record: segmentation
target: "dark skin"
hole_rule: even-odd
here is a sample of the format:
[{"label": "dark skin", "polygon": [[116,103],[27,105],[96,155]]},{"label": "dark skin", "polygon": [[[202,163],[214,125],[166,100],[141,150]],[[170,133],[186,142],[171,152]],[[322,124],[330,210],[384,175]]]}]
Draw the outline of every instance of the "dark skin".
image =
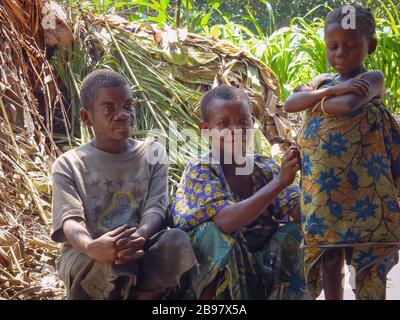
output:
[{"label": "dark skin", "polygon": [[[300,85],[295,88],[295,93],[290,96],[285,103],[285,111],[290,112],[297,112],[312,108],[325,97],[324,110],[327,114],[332,116],[345,114],[356,110],[375,97],[382,97],[384,93],[384,74],[380,71],[367,72],[364,63],[368,55],[375,51],[377,44],[376,39],[367,36],[358,30],[350,29],[346,30],[338,23],[332,23],[326,27],[325,41],[327,48],[327,56],[329,64],[339,73],[337,79],[342,82],[336,86],[315,90],[321,82],[329,78],[330,74],[322,74],[309,83]],[[322,256],[323,278],[323,284],[326,300],[343,300],[342,271],[345,257],[349,262],[352,255],[352,248],[327,249]],[[361,73],[362,77],[358,79],[353,79]],[[315,110],[321,110],[320,106]]]},{"label": "dark skin", "polygon": [[[150,237],[162,229],[162,219],[157,213],[148,213],[140,222],[138,228],[130,228],[126,225],[116,228],[93,240],[84,220],[77,218],[70,218],[65,220],[63,224],[63,231],[69,243],[79,252],[101,262],[109,262],[117,264],[125,264],[130,261],[138,260],[144,256],[143,248]],[[94,147],[108,153],[121,154],[128,152],[134,148],[138,142],[130,138],[131,134],[131,126],[134,120],[134,112],[132,100],[132,94],[128,86],[110,88],[99,88],[91,106],[80,110],[81,120],[88,126],[93,128],[95,134]],[[137,292],[137,299],[156,299],[162,297],[163,292]]]},{"label": "dark skin", "polygon": [[[232,158],[231,164],[225,164],[223,155],[224,151],[223,137],[220,146],[220,160],[223,171],[232,192],[238,195],[245,200],[224,208],[216,214],[212,221],[225,233],[231,233],[238,230],[256,220],[260,215],[264,213],[269,204],[288,186],[294,181],[295,175],[300,167],[299,152],[296,147],[291,147],[283,158],[280,172],[277,177],[254,194],[252,192],[253,185],[252,184],[251,174],[243,175],[236,175],[236,169],[241,166],[236,164]],[[215,99],[211,101],[208,109],[207,120],[200,123],[200,129],[206,129],[229,130],[233,135],[233,130],[242,130],[243,134],[248,129],[252,129],[254,124],[250,106],[245,101],[231,101]],[[216,279],[202,291],[201,299],[210,299],[215,296],[216,284]],[[293,212],[293,214],[298,214],[298,205]],[[235,144],[235,138],[231,139]]]},{"label": "dark skin", "polygon": [[[315,78],[312,82],[300,85],[295,88],[295,93],[288,98],[285,103],[285,111],[290,112],[298,112],[311,108],[321,101],[323,98],[327,97],[324,102],[324,111],[329,115],[339,115],[355,111],[360,107],[375,97],[381,97],[384,92],[384,77],[382,71],[375,71],[367,72],[364,63],[368,55],[374,52],[377,44],[376,39],[367,37],[359,31],[351,29],[344,30],[339,23],[333,23],[327,26],[325,39],[327,48],[327,57],[330,64],[338,73],[338,79],[341,83],[332,87],[315,90],[319,83],[330,76],[327,74],[322,74]],[[360,74],[364,75],[359,79],[353,79]]]}]

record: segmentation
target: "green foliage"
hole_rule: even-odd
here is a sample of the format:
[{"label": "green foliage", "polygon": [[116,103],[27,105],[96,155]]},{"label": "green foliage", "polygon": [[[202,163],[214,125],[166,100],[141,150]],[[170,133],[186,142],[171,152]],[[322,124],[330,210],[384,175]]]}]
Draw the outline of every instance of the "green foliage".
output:
[{"label": "green foliage", "polygon": [[[323,32],[324,18],[331,8],[347,2],[340,0],[325,1],[315,0],[268,0],[249,1],[235,0],[181,0],[180,5],[181,27],[185,27],[188,31],[207,35],[219,39],[229,40],[238,46],[248,50],[272,69],[279,81],[279,97],[283,101],[297,84],[308,81],[318,74],[332,71],[327,63]],[[399,19],[400,1],[367,0],[358,2],[373,9],[377,19],[377,35],[379,44],[375,53],[368,58],[367,65],[370,69],[379,69],[385,73],[387,90],[386,101],[391,111],[400,112],[398,102],[400,98],[400,66],[399,62],[400,42],[400,24]],[[147,0],[129,1],[96,0],[81,2],[82,6],[89,7],[99,14],[110,13],[117,13],[133,21],[144,21],[161,25],[168,24],[176,27],[177,0]],[[63,0],[73,7],[80,4],[71,0]]]},{"label": "green foliage", "polygon": [[[213,26],[204,30],[205,34],[212,36],[218,35],[219,39],[227,39],[239,46],[248,50],[268,65],[274,72],[279,82],[279,96],[281,100],[285,100],[295,86],[301,83],[310,81],[316,75],[327,72],[334,72],[327,63],[324,37],[324,16],[331,8],[325,4],[316,7],[309,11],[304,17],[298,16],[291,20],[289,26],[277,29],[270,34],[262,32],[262,28],[253,15],[243,16],[244,19],[253,23],[253,29],[231,21],[225,16],[225,24]],[[376,16],[378,45],[377,49],[367,60],[366,64],[368,69],[372,70],[376,69],[384,71],[387,91],[385,98],[386,105],[393,112],[400,112],[399,99],[400,101],[400,16],[399,3],[391,0],[385,1],[379,0],[375,1],[364,1],[364,4],[373,8]],[[318,12],[325,12],[320,18],[315,17]]]}]

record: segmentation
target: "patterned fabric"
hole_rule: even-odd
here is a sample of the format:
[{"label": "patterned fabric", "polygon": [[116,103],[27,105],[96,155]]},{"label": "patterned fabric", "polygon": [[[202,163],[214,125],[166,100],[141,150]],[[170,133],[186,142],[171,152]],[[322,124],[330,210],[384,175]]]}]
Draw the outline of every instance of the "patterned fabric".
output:
[{"label": "patterned fabric", "polygon": [[[300,226],[293,222],[289,222],[289,214],[297,202],[299,189],[297,185],[291,186],[283,191],[261,216],[252,223],[244,228],[231,234],[225,234],[212,222],[212,218],[223,208],[243,200],[232,192],[222,170],[221,164],[215,163],[203,163],[197,159],[187,165],[171,208],[171,214],[175,227],[188,231],[200,266],[198,275],[192,275],[190,289],[186,293],[185,298],[199,298],[202,291],[212,280],[217,279],[216,299],[303,299],[307,297],[304,291],[305,285],[300,244],[302,239]],[[279,165],[273,160],[257,154],[254,158],[253,185],[253,193],[263,187],[277,175],[280,169]],[[288,222],[282,225],[282,221]]]},{"label": "patterned fabric", "polygon": [[236,300],[247,299],[269,299],[273,300],[280,299],[310,299],[305,289],[305,282],[303,272],[303,266],[300,259],[302,255],[300,244],[302,238],[300,225],[294,222],[290,222],[277,229],[262,249],[253,252],[249,250],[250,241],[240,232],[226,235],[212,222],[206,222],[201,224],[188,233],[200,265],[199,272],[191,274],[191,283],[183,298],[188,299],[198,299],[204,288],[217,277],[217,287],[215,299],[232,299]]},{"label": "patterned fabric", "polygon": [[[241,201],[240,197],[234,194],[231,190],[223,172],[221,165],[215,161],[209,162],[204,160],[209,155],[205,155],[201,158],[192,160],[186,167],[179,185],[176,194],[171,210],[174,226],[187,231],[204,222],[209,221],[223,208]],[[285,189],[275,200],[264,214],[264,218],[258,220],[266,221],[271,225],[275,225],[280,220],[288,220],[288,215],[295,205],[299,196],[299,189],[297,185],[292,185]],[[254,170],[252,176],[254,189],[254,193],[272,180],[279,173],[280,167],[278,163],[267,157],[260,155],[254,155]],[[250,229],[257,226],[257,223],[253,223],[246,228]]]},{"label": "patterned fabric", "polygon": [[[385,108],[380,98],[375,98],[354,112],[339,116],[325,116],[319,111],[306,111],[302,131],[298,138],[302,157],[301,198],[302,224],[305,246],[305,270],[309,283],[313,283],[315,288],[318,279],[319,261],[324,249],[348,246],[355,246],[351,262],[357,273],[357,298],[376,298],[384,296],[385,288],[380,280],[385,278],[397,257],[400,243],[400,210],[399,206],[400,184],[400,128],[392,116]],[[335,85],[339,81],[330,78],[321,87]],[[361,282],[359,278],[367,268],[371,273]],[[379,261],[380,273],[372,272]]]}]

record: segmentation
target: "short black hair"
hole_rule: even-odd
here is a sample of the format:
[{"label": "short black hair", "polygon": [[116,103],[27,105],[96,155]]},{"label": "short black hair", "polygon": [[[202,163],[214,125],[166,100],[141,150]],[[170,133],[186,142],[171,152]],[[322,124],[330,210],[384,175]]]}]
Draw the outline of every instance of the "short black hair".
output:
[{"label": "short black hair", "polygon": [[[355,3],[349,4],[355,8],[356,21],[356,28],[366,35],[370,39],[375,37],[376,28],[376,24],[375,19],[370,9],[362,6]],[[350,5],[342,5],[330,12],[327,16],[325,20],[325,31],[329,24],[336,23],[342,23],[343,19],[349,14],[346,10],[343,13],[343,8]]]},{"label": "short black hair", "polygon": [[234,101],[243,101],[247,103],[251,110],[252,106],[250,100],[247,94],[242,90],[233,86],[222,85],[211,90],[206,93],[203,97],[200,102],[200,116],[203,121],[208,121],[208,107],[212,100],[217,100],[217,99],[221,100]]},{"label": "short black hair", "polygon": [[82,82],[80,92],[81,108],[92,108],[92,104],[94,99],[96,98],[97,90],[101,88],[111,88],[129,85],[129,84],[125,77],[121,74],[115,71],[108,69],[100,69],[92,72],[87,75]]}]

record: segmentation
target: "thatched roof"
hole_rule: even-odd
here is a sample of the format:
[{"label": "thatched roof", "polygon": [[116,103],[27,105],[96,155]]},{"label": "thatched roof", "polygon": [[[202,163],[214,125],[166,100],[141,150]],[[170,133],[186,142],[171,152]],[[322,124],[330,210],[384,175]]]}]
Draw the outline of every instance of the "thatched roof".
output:
[{"label": "thatched roof", "polygon": [[[65,64],[61,66],[65,59],[65,53],[59,53],[61,59],[58,70],[60,74],[69,76],[62,77],[69,91],[73,91],[87,73],[96,68],[111,67],[124,73],[131,82],[134,89],[138,86],[139,96],[146,99],[155,105],[161,102],[148,88],[146,80],[153,80],[153,91],[164,91],[169,104],[159,110],[173,112],[176,103],[176,108],[193,118],[198,116],[198,102],[203,93],[218,85],[225,84],[240,87],[248,94],[252,102],[254,115],[264,125],[270,115],[272,120],[279,118],[278,125],[282,122],[288,125],[276,97],[277,81],[271,69],[251,54],[228,41],[215,39],[190,33],[180,29],[160,28],[139,23],[131,23],[118,16],[107,16],[96,18],[88,14],[75,22],[74,29],[76,33],[75,41],[69,53],[69,62],[76,67],[66,71]],[[291,140],[291,136],[284,132],[286,128],[271,128],[267,138],[272,144],[277,139]],[[180,88],[184,89],[187,96],[186,101],[179,99]],[[77,108],[78,100],[72,98],[71,109]],[[142,72],[147,72],[151,79],[141,78]],[[90,56],[82,60],[82,53]],[[168,85],[171,81],[178,88]],[[73,73],[74,79],[67,78]],[[183,115],[177,111],[177,116]],[[178,98],[176,102],[172,98]]]}]

